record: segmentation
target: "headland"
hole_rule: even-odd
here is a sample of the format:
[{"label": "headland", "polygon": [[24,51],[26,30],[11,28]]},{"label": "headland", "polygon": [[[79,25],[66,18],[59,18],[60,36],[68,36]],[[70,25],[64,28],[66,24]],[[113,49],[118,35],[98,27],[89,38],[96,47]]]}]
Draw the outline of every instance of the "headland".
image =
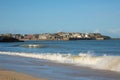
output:
[{"label": "headland", "polygon": [[[103,35],[99,33],[86,33],[72,32],[59,32],[57,33],[50,33],[36,34],[10,34],[12,33],[8,34],[0,34],[0,40],[6,41],[2,39],[4,38],[2,37],[15,39],[11,41],[18,41],[33,40],[104,40],[113,39],[109,36]],[[11,39],[7,40],[10,41],[10,40]]]}]

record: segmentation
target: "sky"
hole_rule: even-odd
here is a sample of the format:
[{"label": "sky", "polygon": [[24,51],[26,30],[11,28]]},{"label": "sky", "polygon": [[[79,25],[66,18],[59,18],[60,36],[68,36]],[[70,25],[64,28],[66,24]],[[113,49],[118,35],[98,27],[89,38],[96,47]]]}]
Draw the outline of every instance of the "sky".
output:
[{"label": "sky", "polygon": [[99,33],[113,37],[120,37],[120,0],[0,0],[0,34],[5,33],[17,33],[26,34],[47,33],[66,32],[81,32],[86,33],[99,32]]}]

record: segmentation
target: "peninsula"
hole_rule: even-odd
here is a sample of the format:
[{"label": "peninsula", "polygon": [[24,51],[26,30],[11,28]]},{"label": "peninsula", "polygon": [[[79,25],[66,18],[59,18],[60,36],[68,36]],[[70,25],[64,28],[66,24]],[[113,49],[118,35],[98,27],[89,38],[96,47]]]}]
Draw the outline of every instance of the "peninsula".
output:
[{"label": "peninsula", "polygon": [[8,37],[13,39],[13,41],[18,41],[18,40],[22,41],[29,40],[106,40],[111,39],[111,37],[103,35],[99,33],[86,33],[72,32],[59,32],[57,33],[50,33],[36,34],[0,34],[0,40],[4,38],[2,37],[7,37],[8,39]]}]

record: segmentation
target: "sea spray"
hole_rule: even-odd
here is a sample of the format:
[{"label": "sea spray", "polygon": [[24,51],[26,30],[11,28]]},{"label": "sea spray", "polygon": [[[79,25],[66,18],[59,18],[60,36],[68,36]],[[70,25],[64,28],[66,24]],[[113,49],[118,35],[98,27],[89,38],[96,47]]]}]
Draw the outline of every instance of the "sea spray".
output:
[{"label": "sea spray", "polygon": [[82,53],[78,55],[67,54],[53,53],[26,53],[10,52],[0,52],[0,54],[8,55],[17,56],[26,57],[39,59],[43,59],[52,61],[60,63],[66,63],[85,66],[97,69],[101,69],[115,71],[120,72],[120,56],[111,56],[109,55],[97,56],[85,53],[84,54]]}]

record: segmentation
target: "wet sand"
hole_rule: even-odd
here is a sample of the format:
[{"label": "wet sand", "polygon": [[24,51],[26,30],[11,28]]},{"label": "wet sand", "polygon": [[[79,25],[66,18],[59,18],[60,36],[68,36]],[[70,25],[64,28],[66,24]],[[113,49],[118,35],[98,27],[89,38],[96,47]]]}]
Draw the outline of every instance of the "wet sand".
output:
[{"label": "wet sand", "polygon": [[26,74],[20,73],[19,73],[12,71],[1,69],[0,70],[0,80],[46,80],[48,79],[36,78],[34,77]]}]

